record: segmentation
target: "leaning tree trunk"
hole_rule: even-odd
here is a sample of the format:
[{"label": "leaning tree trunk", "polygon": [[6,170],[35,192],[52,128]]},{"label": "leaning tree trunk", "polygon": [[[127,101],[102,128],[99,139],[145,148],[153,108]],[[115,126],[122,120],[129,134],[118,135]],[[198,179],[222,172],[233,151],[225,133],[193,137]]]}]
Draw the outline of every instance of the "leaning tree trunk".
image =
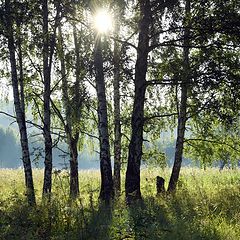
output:
[{"label": "leaning tree trunk", "polygon": [[[120,48],[119,43],[115,39],[114,46],[114,54],[113,58],[114,64],[114,84],[113,82],[114,88],[114,188],[116,196],[120,195],[121,187],[121,137],[121,133],[120,112]],[[115,31],[116,38],[118,37],[118,33],[120,29],[120,27],[119,20],[116,24]],[[120,14],[118,12],[117,17],[120,17]]]},{"label": "leaning tree trunk", "polygon": [[105,87],[103,67],[103,62],[101,42],[101,37],[96,39],[94,57],[94,61],[96,76],[96,87],[98,102],[98,126],[100,146],[100,160],[101,182],[100,199],[105,201],[109,201],[113,196],[113,185],[112,172],[110,154],[109,136],[108,129],[107,109],[107,105]]},{"label": "leaning tree trunk", "polygon": [[[13,92],[15,112],[16,112],[16,117],[20,133],[20,137],[22,152],[22,157],[24,169],[25,177],[26,192],[28,201],[30,205],[35,205],[35,197],[33,179],[32,174],[32,170],[30,158],[28,142],[26,125],[24,109],[21,107],[20,92],[19,94],[18,84],[17,67],[15,53],[15,48],[14,41],[12,20],[10,12],[11,7],[10,6],[10,0],[5,0],[6,14],[7,31],[8,45],[9,53],[10,55],[11,73]],[[22,98],[24,97],[22,94]]]},{"label": "leaning tree trunk", "polygon": [[183,53],[183,76],[181,86],[181,97],[179,115],[178,119],[177,136],[174,164],[173,167],[168,188],[168,192],[174,191],[176,188],[179,177],[179,175],[181,167],[183,151],[184,143],[184,137],[186,125],[187,115],[186,117],[187,111],[187,101],[188,87],[190,67],[189,59],[190,31],[189,27],[190,5],[190,0],[186,0],[185,11],[185,26],[186,26],[184,30],[184,39],[183,46],[184,44]]},{"label": "leaning tree trunk", "polygon": [[133,109],[131,123],[132,132],[129,147],[129,152],[127,169],[125,186],[126,192],[126,199],[128,203],[136,199],[141,199],[140,182],[140,167],[142,155],[143,134],[144,116],[144,106],[146,85],[147,60],[149,48],[149,31],[151,20],[151,14],[150,1],[146,0],[144,1],[140,1],[140,5],[141,19],[139,23],[139,37],[138,46],[137,59],[135,67],[135,93]]},{"label": "leaning tree trunk", "polygon": [[45,159],[44,163],[45,165],[44,176],[43,191],[43,195],[46,195],[51,193],[52,181],[52,147],[51,128],[50,130],[51,124],[51,115],[50,106],[51,84],[51,73],[49,59],[49,44],[48,17],[48,2],[47,0],[43,0],[42,10],[43,22],[43,67],[44,89],[44,127],[43,131],[45,148]]}]

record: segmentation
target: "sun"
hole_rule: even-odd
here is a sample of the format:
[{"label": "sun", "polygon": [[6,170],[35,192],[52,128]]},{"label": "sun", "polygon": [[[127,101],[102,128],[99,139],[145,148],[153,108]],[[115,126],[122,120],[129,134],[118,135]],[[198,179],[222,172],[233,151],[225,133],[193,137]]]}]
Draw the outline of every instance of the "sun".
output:
[{"label": "sun", "polygon": [[112,30],[113,26],[113,20],[111,14],[105,9],[99,9],[96,13],[94,17],[94,26],[96,30],[100,33],[106,34],[108,32]]}]

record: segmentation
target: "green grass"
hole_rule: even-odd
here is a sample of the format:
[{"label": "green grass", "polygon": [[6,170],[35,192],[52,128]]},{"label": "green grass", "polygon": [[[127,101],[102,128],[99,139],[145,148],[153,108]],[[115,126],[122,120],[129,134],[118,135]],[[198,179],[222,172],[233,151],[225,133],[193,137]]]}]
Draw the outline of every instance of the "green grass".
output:
[{"label": "green grass", "polygon": [[33,208],[28,207],[24,194],[23,172],[19,170],[8,170],[2,169],[0,173],[0,239],[74,239],[145,239],[167,239],[171,240],[180,239],[213,239],[236,240],[240,239],[240,170],[225,170],[220,172],[216,169],[210,169],[206,171],[195,169],[182,169],[178,191],[173,195],[156,197],[155,180],[157,175],[163,176],[168,183],[170,170],[146,169],[142,171],[142,182],[141,182],[143,201],[130,206],[126,206],[123,192],[119,200],[113,202],[109,208],[98,202],[100,175],[97,171],[80,171],[80,181],[81,195],[74,203],[68,199],[68,176],[66,172],[53,175],[53,193],[51,203],[41,201],[41,193],[43,172],[39,170],[34,170],[34,177],[37,199],[37,207]]}]

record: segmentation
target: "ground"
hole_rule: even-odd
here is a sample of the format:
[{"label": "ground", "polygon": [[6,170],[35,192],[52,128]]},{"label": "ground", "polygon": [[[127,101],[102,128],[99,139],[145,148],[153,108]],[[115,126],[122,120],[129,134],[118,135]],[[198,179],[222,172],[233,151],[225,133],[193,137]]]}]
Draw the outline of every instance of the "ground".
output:
[{"label": "ground", "polygon": [[23,170],[0,170],[0,239],[72,239],[98,239],[102,240],[107,239],[166,239],[173,240],[207,239],[216,240],[220,239],[229,240],[238,240],[240,235],[240,170],[225,170],[220,172],[216,169],[203,170],[188,168],[182,169],[180,182],[176,193],[171,195],[157,196],[155,183],[157,174],[164,177],[168,183],[170,173],[170,169],[161,170],[156,168],[142,170],[141,176],[141,184],[143,200],[130,206],[126,206],[124,199],[124,190],[119,200],[114,200],[110,206],[106,206],[98,202],[100,175],[98,171],[80,171],[80,196],[75,202],[68,199],[69,187],[69,181],[67,172],[54,172],[53,177],[53,193],[51,202],[42,202],[41,193],[43,170],[34,170],[34,177],[37,199],[37,206],[31,209],[26,203],[24,193]]}]

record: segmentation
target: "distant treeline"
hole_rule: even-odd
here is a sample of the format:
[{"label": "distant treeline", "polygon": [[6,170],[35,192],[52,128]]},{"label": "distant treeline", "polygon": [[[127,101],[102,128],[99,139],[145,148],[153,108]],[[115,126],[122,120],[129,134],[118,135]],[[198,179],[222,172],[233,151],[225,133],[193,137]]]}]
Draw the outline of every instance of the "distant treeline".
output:
[{"label": "distant treeline", "polygon": [[[17,168],[22,167],[21,153],[21,149],[19,139],[16,132],[13,128],[7,127],[0,127],[0,168]],[[43,142],[39,141],[37,142],[33,141],[35,142],[30,142],[30,150],[32,157],[33,167],[44,168],[43,151]],[[98,157],[96,153],[91,154],[90,152],[84,151],[79,156],[80,163],[79,166],[80,169],[92,169],[90,168],[99,169],[99,164]],[[56,168],[61,169],[69,166],[69,156],[58,149],[54,149],[53,153],[54,157],[53,166]],[[67,146],[62,142],[59,147],[64,151],[67,152]]]},{"label": "distant treeline", "polygon": [[21,148],[19,143],[13,130],[9,128],[6,128],[5,130],[2,128],[0,128],[0,167],[3,168],[16,168],[21,166],[22,164],[22,162],[20,158],[21,154]]}]

